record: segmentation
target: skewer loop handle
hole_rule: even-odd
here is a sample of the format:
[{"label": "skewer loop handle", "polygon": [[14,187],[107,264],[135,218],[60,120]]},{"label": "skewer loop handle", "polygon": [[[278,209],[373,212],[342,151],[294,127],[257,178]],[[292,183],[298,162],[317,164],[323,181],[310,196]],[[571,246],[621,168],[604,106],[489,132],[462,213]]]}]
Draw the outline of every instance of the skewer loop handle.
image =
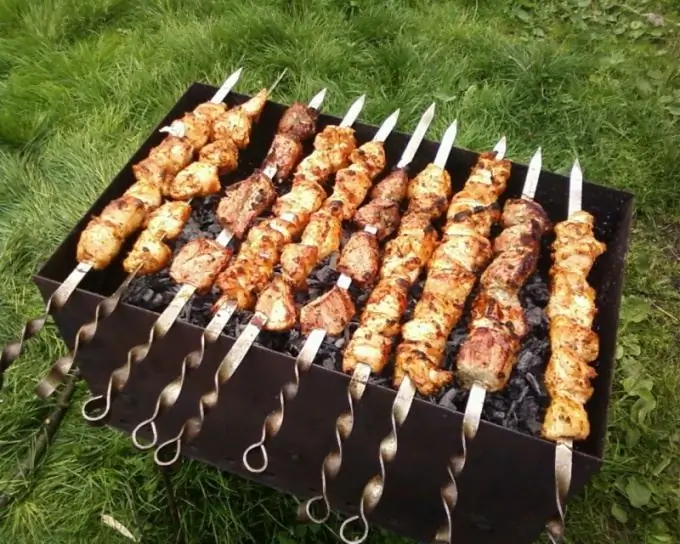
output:
[{"label": "skewer loop handle", "polygon": [[[363,510],[363,508],[360,509],[360,514],[350,517],[343,522],[340,528],[339,534],[342,541],[346,544],[360,544],[364,542],[368,536],[369,532],[369,527],[367,519]],[[361,533],[360,536],[353,538],[349,537],[348,534],[354,524],[359,524]]]},{"label": "skewer loop handle", "polygon": [[[152,416],[141,422],[134,428],[131,436],[134,446],[143,451],[150,449],[156,445],[158,440],[158,435],[155,420],[159,413],[158,404]],[[139,433],[147,426],[149,427],[152,437],[150,441],[144,443],[140,441]]]},{"label": "skewer loop handle", "polygon": [[564,537],[566,510],[566,502],[571,484],[573,455],[573,442],[570,440],[562,440],[557,443],[555,450],[555,493],[556,505],[558,512],[558,516],[551,520],[546,525],[546,530],[552,544],[561,544]]},{"label": "skewer loop handle", "polygon": [[174,437],[159,445],[154,454],[154,460],[157,465],[162,467],[166,467],[174,465],[179,460],[182,449],[182,440],[185,430],[185,426],[183,426],[179,433]]},{"label": "skewer loop handle", "polygon": [[[243,454],[243,463],[250,472],[258,474],[263,472],[267,469],[269,461],[267,450],[264,446],[265,436],[263,431],[263,435],[260,441],[248,447]],[[249,455],[253,452],[259,450],[262,457],[262,463],[259,467],[252,464],[248,459]]]}]

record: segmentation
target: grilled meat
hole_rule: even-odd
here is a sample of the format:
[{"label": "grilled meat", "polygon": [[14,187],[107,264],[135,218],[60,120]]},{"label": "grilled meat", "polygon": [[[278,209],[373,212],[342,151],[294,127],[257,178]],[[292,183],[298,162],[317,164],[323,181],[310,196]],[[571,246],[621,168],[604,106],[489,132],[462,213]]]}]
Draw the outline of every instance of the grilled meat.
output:
[{"label": "grilled meat", "polygon": [[317,110],[308,107],[307,105],[295,102],[285,111],[277,127],[277,133],[291,137],[300,142],[307,140],[313,135],[316,129],[316,123],[319,115]]},{"label": "grilled meat", "polygon": [[190,112],[185,114],[182,118],[176,120],[171,123],[170,128],[182,138],[185,138],[191,145],[194,151],[197,151],[207,144],[210,138],[212,130],[212,123],[207,117]]},{"label": "grilled meat", "polygon": [[151,213],[145,224],[146,230],[152,234],[157,240],[172,240],[178,237],[181,233],[192,212],[190,204],[182,201],[168,201]]},{"label": "grilled meat", "polygon": [[214,140],[229,139],[241,150],[245,149],[250,142],[250,135],[252,128],[252,121],[241,107],[236,107],[227,111],[215,120],[213,124],[213,136]]},{"label": "grilled meat", "polygon": [[225,195],[220,201],[216,213],[219,224],[224,228],[229,229],[238,238],[242,238],[251,222],[261,213],[271,206],[276,197],[275,189],[270,179],[258,170],[245,180],[230,186],[225,190]]},{"label": "grilled meat", "polygon": [[354,134],[354,129],[347,127],[342,127],[333,125],[329,125],[324,128],[322,132],[316,135],[314,142],[314,149],[326,153],[333,172],[345,167],[350,163],[350,155],[356,148],[356,140]]},{"label": "grilled meat", "polygon": [[79,263],[90,263],[95,270],[101,270],[109,266],[120,250],[124,242],[124,238],[120,228],[98,217],[94,217],[88,224],[81,235],[77,246],[76,257]]},{"label": "grilled meat", "polygon": [[145,205],[147,213],[161,206],[162,198],[161,190],[157,187],[149,183],[136,182],[124,193],[124,196],[131,196],[142,202]]},{"label": "grilled meat", "polygon": [[170,275],[177,284],[187,284],[196,288],[197,292],[205,292],[209,291],[218,275],[226,266],[232,254],[232,250],[224,247],[213,240],[198,238],[190,241],[182,247],[175,257],[170,268]]},{"label": "grilled meat", "polygon": [[274,179],[279,183],[288,177],[299,160],[303,153],[303,144],[292,135],[277,133],[274,137],[272,144],[266,157],[263,164],[263,169],[270,165],[276,166],[276,173]]},{"label": "grilled meat", "polygon": [[379,182],[372,190],[370,194],[371,200],[383,200],[393,202],[398,204],[406,197],[409,181],[408,176],[404,169],[395,169]]},{"label": "grilled meat", "polygon": [[168,175],[175,175],[189,164],[193,158],[194,149],[189,141],[175,136],[167,136],[159,145],[151,149],[149,153],[148,158],[160,165],[162,165]]},{"label": "grilled meat", "polygon": [[550,321],[551,356],[545,372],[545,384],[551,398],[542,428],[542,435],[549,440],[567,439],[584,440],[591,432],[585,405],[594,391],[590,382],[596,375],[596,370],[588,364],[596,360],[599,350],[598,337],[592,330],[593,322],[596,315],[595,292],[586,280],[594,263],[607,247],[595,238],[593,231],[594,217],[586,212],[579,211],[555,226],[556,238],[553,244],[553,265],[550,271],[551,285],[551,294],[546,313]]},{"label": "grilled meat", "polygon": [[198,117],[205,119],[210,122],[211,126],[217,118],[219,118],[222,114],[226,112],[227,108],[226,104],[222,103],[207,102],[199,105],[193,110],[193,114]]},{"label": "grilled meat", "polygon": [[439,217],[446,209],[448,201],[451,197],[452,192],[450,175],[445,170],[431,163],[414,178],[410,180],[407,189],[407,194],[409,201],[408,211],[412,212],[428,214],[431,218]]},{"label": "grilled meat", "polygon": [[337,270],[341,273],[347,275],[354,282],[360,286],[366,286],[372,284],[377,278],[378,272],[380,265],[380,255],[377,237],[369,232],[357,232],[352,235],[343,249],[337,265]]},{"label": "grilled meat", "polygon": [[372,183],[372,179],[368,175],[366,171],[361,165],[355,164],[351,164],[350,166],[339,171],[336,175],[336,179],[332,194],[326,200],[327,205],[337,202],[342,204],[342,219],[347,220],[351,219],[358,208],[365,198]]},{"label": "grilled meat", "polygon": [[273,213],[280,217],[286,214],[291,214],[301,218],[307,221],[312,213],[321,207],[326,197],[326,192],[316,181],[310,180],[303,180],[294,185],[290,191],[278,198],[272,209]]},{"label": "grilled meat", "polygon": [[281,277],[277,275],[265,288],[261,293],[255,307],[255,312],[265,314],[268,318],[263,329],[271,331],[281,331],[291,329],[295,324],[297,320],[297,310],[294,303],[292,290],[289,284]]},{"label": "grilled meat", "polygon": [[149,275],[160,271],[166,267],[172,256],[172,249],[166,244],[150,230],[146,229],[141,234],[128,254],[123,263],[124,270],[128,273],[132,273],[136,271],[142,275]]},{"label": "grilled meat", "polygon": [[210,164],[217,166],[218,174],[222,175],[236,170],[238,166],[239,152],[238,148],[234,142],[228,138],[216,140],[202,147],[199,153],[199,162]]},{"label": "grilled meat", "polygon": [[132,168],[135,179],[138,183],[148,184],[162,190],[168,182],[168,178],[172,176],[167,172],[165,167],[154,159],[148,157],[138,163],[134,164]]},{"label": "grilled meat", "polygon": [[177,200],[187,200],[191,198],[208,196],[219,192],[221,188],[221,184],[219,179],[217,165],[197,161],[192,163],[176,175],[166,188],[166,194],[171,198]]},{"label": "grilled meat", "polygon": [[122,239],[126,238],[138,229],[143,223],[146,213],[146,208],[144,203],[137,198],[128,194],[124,194],[123,196],[112,201],[103,209],[100,218],[115,227]]},{"label": "grilled meat", "polygon": [[354,213],[353,222],[360,227],[374,226],[377,230],[377,239],[382,240],[393,234],[399,226],[400,218],[400,202],[405,198],[408,185],[408,177],[403,169],[396,169],[377,184],[370,193],[371,200]]},{"label": "grilled meat", "polygon": [[301,334],[308,335],[313,329],[324,329],[328,335],[336,336],[341,334],[356,312],[352,299],[347,290],[336,285],[330,290],[318,298],[310,302],[301,308],[300,315]]}]

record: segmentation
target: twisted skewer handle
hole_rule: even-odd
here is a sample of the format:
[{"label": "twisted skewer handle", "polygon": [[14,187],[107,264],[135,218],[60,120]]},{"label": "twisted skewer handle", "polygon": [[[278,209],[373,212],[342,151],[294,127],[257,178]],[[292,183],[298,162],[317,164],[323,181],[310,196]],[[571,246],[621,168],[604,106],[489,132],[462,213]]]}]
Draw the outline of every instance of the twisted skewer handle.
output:
[{"label": "twisted skewer handle", "polygon": [[440,493],[447,520],[447,525],[439,529],[435,537],[435,542],[449,544],[452,540],[452,513],[457,503],[458,497],[458,490],[456,480],[462,472],[466,464],[468,443],[472,441],[476,436],[480,425],[483,406],[486,396],[486,389],[479,384],[474,383],[470,391],[461,429],[461,453],[452,457],[448,465],[447,470],[450,480],[448,484],[442,488]]},{"label": "twisted skewer handle", "polygon": [[[243,455],[243,463],[248,470],[253,473],[261,473],[265,471],[268,465],[268,457],[265,444],[268,439],[276,436],[280,430],[284,420],[286,402],[292,402],[298,394],[300,382],[300,372],[307,372],[311,366],[316,355],[326,335],[326,331],[322,329],[315,329],[309,335],[294,364],[294,378],[283,386],[278,394],[279,408],[273,411],[266,417],[263,425],[260,439],[246,449]],[[250,454],[259,450],[263,461],[259,467],[254,465],[249,459]]]},{"label": "twisted skewer handle", "polygon": [[75,363],[80,348],[89,344],[96,335],[99,324],[110,316],[118,307],[125,291],[137,275],[139,268],[128,276],[114,293],[101,301],[96,307],[93,320],[81,326],[76,335],[73,351],[68,354],[57,359],[52,365],[49,371],[36,387],[36,395],[44,400],[52,395],[59,386],[66,378]]},{"label": "twisted skewer handle", "polygon": [[[335,435],[337,448],[326,456],[323,462],[321,472],[321,482],[322,494],[311,498],[298,507],[298,518],[302,521],[311,521],[318,524],[326,522],[330,516],[330,503],[328,497],[327,483],[336,477],[342,465],[343,444],[350,436],[354,427],[355,415],[355,406],[363,397],[371,370],[369,365],[359,364],[355,369],[350,381],[347,392],[347,398],[349,410],[340,414],[336,420]],[[314,506],[321,501],[323,505],[323,514],[318,516],[313,513]]]},{"label": "twisted skewer handle", "polygon": [[202,430],[205,419],[212,409],[218,404],[219,390],[235,373],[250,347],[266,322],[266,315],[256,313],[234,344],[220,364],[215,374],[212,388],[200,397],[199,404],[199,413],[185,422],[174,437],[159,445],[154,454],[155,462],[160,466],[169,466],[174,464],[180,457],[183,442],[188,443],[196,439]]},{"label": "twisted skewer handle", "polygon": [[135,346],[128,351],[126,363],[112,372],[108,381],[106,391],[103,395],[92,396],[85,402],[82,408],[82,415],[88,422],[98,422],[104,420],[109,414],[114,392],[120,392],[127,384],[133,365],[143,362],[149,354],[156,339],[162,339],[168,332],[189,300],[197,290],[191,285],[183,285],[167,308],[159,317],[151,328],[147,342]]},{"label": "twisted skewer handle", "polygon": [[571,483],[572,476],[573,444],[571,440],[562,440],[557,443],[555,450],[555,494],[558,516],[551,520],[546,525],[546,529],[551,542],[554,544],[560,544],[564,536],[566,508],[566,502]]},{"label": "twisted skewer handle", "polygon": [[[219,338],[224,328],[236,309],[236,303],[229,303],[219,310],[206,328],[202,332],[199,349],[192,351],[183,359],[179,376],[166,385],[157,398],[152,415],[138,424],[132,432],[132,441],[139,450],[146,450],[157,445],[158,437],[155,420],[167,412],[177,402],[188,376],[200,367],[208,345],[214,344]],[[150,441],[145,443],[140,440],[139,433],[148,425],[152,436]]]},{"label": "twisted skewer handle", "polygon": [[92,269],[92,265],[85,263],[80,263],[70,274],[66,279],[52,294],[48,299],[46,303],[41,317],[31,319],[23,327],[19,340],[11,342],[4,346],[0,354],[0,390],[2,389],[4,381],[4,373],[20,356],[23,352],[28,341],[40,333],[44,327],[52,309],[58,311],[62,309],[87,273]]},{"label": "twisted skewer handle", "polygon": [[[361,544],[366,540],[369,530],[367,514],[374,510],[382,498],[385,485],[387,464],[391,463],[396,456],[398,448],[398,431],[402,426],[408,415],[415,396],[416,389],[409,377],[405,377],[396,395],[391,412],[391,432],[381,441],[379,456],[380,474],[371,478],[364,488],[360,502],[359,515],[352,516],[343,522],[340,529],[340,536],[345,544]],[[361,536],[353,539],[346,535],[351,526],[358,521],[361,528]]]}]

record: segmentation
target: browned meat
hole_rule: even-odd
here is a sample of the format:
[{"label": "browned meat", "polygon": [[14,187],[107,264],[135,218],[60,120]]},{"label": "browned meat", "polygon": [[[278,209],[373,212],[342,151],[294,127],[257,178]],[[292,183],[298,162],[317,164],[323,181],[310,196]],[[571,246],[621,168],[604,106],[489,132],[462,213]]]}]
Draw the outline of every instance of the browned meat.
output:
[{"label": "browned meat", "polygon": [[350,127],[341,127],[333,125],[329,125],[324,128],[322,132],[316,135],[314,142],[314,146],[315,150],[326,152],[333,173],[345,167],[349,164],[349,158],[352,152],[356,149],[357,143],[354,134],[354,130]]},{"label": "browned meat", "polygon": [[166,173],[173,175],[177,173],[188,165],[192,160],[194,149],[189,141],[175,136],[167,136],[159,145],[151,149],[147,157],[163,167]]},{"label": "browned meat", "polygon": [[146,208],[146,212],[148,213],[159,207],[162,201],[162,197],[161,190],[156,186],[148,183],[136,182],[123,194],[126,196],[131,196],[142,202]]},{"label": "browned meat", "polygon": [[299,217],[306,222],[310,215],[321,207],[326,197],[326,192],[316,181],[300,181],[287,193],[279,197],[273,207],[273,213],[280,217],[287,213],[289,213]]},{"label": "browned meat", "polygon": [[336,179],[332,194],[328,198],[325,203],[329,204],[335,202],[341,203],[342,207],[342,217],[345,221],[351,219],[359,206],[365,198],[373,182],[362,165],[352,164],[350,166],[339,171],[336,175]]},{"label": "browned meat", "polygon": [[252,119],[246,114],[245,110],[239,107],[235,107],[227,111],[215,120],[213,124],[213,136],[214,140],[229,139],[241,150],[246,148],[250,142],[250,136],[252,128]]},{"label": "browned meat", "polygon": [[406,197],[409,180],[405,170],[401,169],[396,169],[391,172],[375,186],[371,192],[370,196],[372,200],[381,200],[390,201],[395,203],[399,203]]},{"label": "browned meat", "polygon": [[225,190],[225,195],[220,201],[216,213],[218,222],[223,228],[228,229],[238,238],[242,238],[253,220],[260,214],[270,207],[276,198],[275,189],[270,179],[258,170],[245,180],[230,186]]},{"label": "browned meat", "polygon": [[250,119],[257,122],[266,104],[270,92],[266,88],[261,90],[255,95],[239,106]]},{"label": "browned meat", "polygon": [[239,152],[238,148],[234,142],[229,138],[217,140],[208,144],[201,149],[199,153],[199,160],[204,163],[215,165],[218,169],[218,174],[222,175],[236,170],[238,166]]},{"label": "browned meat", "polygon": [[356,311],[352,299],[347,290],[334,286],[333,288],[321,296],[302,307],[300,314],[301,331],[303,335],[308,335],[313,329],[322,329],[332,336],[340,335],[354,315]]},{"label": "browned meat", "polygon": [[282,331],[292,329],[297,321],[297,310],[294,301],[292,288],[279,276],[276,276],[272,282],[261,292],[254,310],[269,317],[263,329],[273,331]]},{"label": "browned meat", "polygon": [[315,109],[309,108],[304,104],[295,102],[285,111],[277,127],[277,133],[287,135],[301,142],[310,138],[314,133],[316,129],[316,124],[319,114]]},{"label": "browned meat", "polygon": [[192,163],[176,175],[174,179],[168,184],[166,194],[170,197],[177,200],[186,200],[197,197],[207,196],[218,193],[221,189],[221,185],[218,174],[218,167],[212,164],[197,161]]},{"label": "browned meat", "polygon": [[148,275],[159,272],[167,266],[172,256],[172,250],[149,230],[145,230],[141,234],[128,254],[123,263],[124,270],[128,273],[132,273],[137,270],[140,275]]},{"label": "browned meat", "polygon": [[335,170],[331,162],[331,158],[328,152],[320,150],[316,150],[301,161],[295,170],[293,178],[293,184],[296,185],[305,181],[311,181],[319,183],[326,181]]},{"label": "browned meat", "polygon": [[451,180],[447,171],[431,163],[414,178],[410,180],[407,190],[407,195],[409,199],[409,204],[408,211],[413,212],[424,213],[433,218],[437,217],[443,213],[452,194]]},{"label": "browned meat", "polygon": [[210,290],[218,275],[227,265],[232,254],[232,249],[223,247],[213,240],[198,238],[190,241],[182,247],[175,257],[170,268],[170,275],[177,284],[187,284],[196,288],[197,292],[206,292]]},{"label": "browned meat", "polygon": [[400,220],[400,214],[399,203],[381,198],[370,200],[355,213],[353,220],[355,224],[361,227],[372,226],[377,228],[377,237],[381,241],[390,236],[397,230]]},{"label": "browned meat", "polygon": [[166,171],[165,167],[149,157],[132,166],[133,173],[137,182],[154,186],[162,190],[167,183],[169,177],[172,178]]},{"label": "browned meat", "polygon": [[201,104],[194,109],[193,112],[197,117],[206,119],[210,122],[211,126],[214,121],[227,111],[227,107],[225,103],[219,103],[207,102]]},{"label": "browned meat", "polygon": [[353,151],[350,155],[350,162],[360,167],[366,173],[369,178],[373,179],[385,168],[386,162],[384,143],[376,141],[370,141],[363,144],[358,148]]},{"label": "browned meat", "polygon": [[303,153],[303,146],[300,140],[291,135],[287,134],[277,133],[274,138],[267,155],[261,168],[265,169],[268,165],[276,166],[276,174],[274,178],[277,182],[281,182],[289,176],[295,166],[299,161]]},{"label": "browned meat", "polygon": [[211,135],[211,121],[203,115],[197,115],[191,112],[186,114],[180,119],[173,121],[170,126],[179,136],[188,140],[194,150],[197,151],[207,144]]},{"label": "browned meat", "polygon": [[190,204],[182,201],[168,201],[151,213],[146,223],[146,230],[155,238],[159,240],[172,240],[178,237],[181,233],[192,212]]},{"label": "browned meat", "polygon": [[343,249],[337,265],[337,270],[349,277],[360,286],[366,286],[372,284],[377,278],[380,262],[380,255],[378,242],[375,236],[367,232],[357,232],[352,235]]},{"label": "browned meat", "polygon": [[121,238],[126,238],[141,227],[146,216],[146,209],[144,203],[135,197],[128,195],[125,195],[112,201],[103,209],[100,218],[115,227]]},{"label": "browned meat", "polygon": [[345,350],[343,358],[343,371],[347,373],[353,372],[358,364],[366,364],[370,366],[372,372],[377,374],[382,371],[388,359],[395,340],[393,337],[387,337],[374,332],[369,327],[360,327],[355,332]]},{"label": "browned meat", "polygon": [[88,263],[92,265],[95,270],[102,270],[109,266],[121,250],[124,240],[119,228],[97,217],[90,221],[81,235],[77,246],[76,257],[79,263]]}]

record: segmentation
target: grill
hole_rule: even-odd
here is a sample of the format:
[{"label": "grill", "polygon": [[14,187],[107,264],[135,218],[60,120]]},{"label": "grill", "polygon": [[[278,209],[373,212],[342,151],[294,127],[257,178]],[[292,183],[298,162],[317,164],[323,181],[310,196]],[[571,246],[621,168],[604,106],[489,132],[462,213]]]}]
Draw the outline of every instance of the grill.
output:
[{"label": "grill", "polygon": [[[353,284],[349,291],[359,312],[341,337],[326,336],[312,367],[302,378],[298,396],[286,408],[286,423],[268,445],[269,465],[260,475],[247,472],[242,463],[243,450],[258,439],[265,416],[278,407],[278,390],[293,377],[294,361],[305,339],[297,330],[282,333],[262,332],[236,373],[222,389],[217,407],[211,411],[199,436],[182,450],[185,455],[304,499],[320,493],[319,468],[326,454],[335,447],[335,418],[346,409],[349,377],[341,372],[342,351],[356,327],[358,315],[369,293]],[[533,542],[555,512],[554,444],[538,437],[548,399],[542,379],[550,351],[544,310],[549,294],[547,282],[552,236],[543,239],[539,267],[520,295],[530,327],[508,386],[502,392],[488,394],[478,435],[468,453],[466,468],[457,481],[460,497],[452,516],[455,542]],[[454,383],[434,397],[417,396],[400,434],[398,454],[389,466],[383,499],[369,517],[370,522],[415,539],[429,541],[445,520],[439,488],[447,482],[447,461],[459,452],[462,417],[468,394]],[[587,406],[592,429],[588,440],[575,443],[571,495],[579,493],[601,466],[612,377],[624,262],[631,226],[633,196],[627,193],[585,182],[583,207],[596,217],[595,237],[607,244],[607,251],[598,259],[589,280],[597,292],[598,313],[594,327],[601,339],[594,393]],[[95,338],[78,353],[81,372],[93,394],[104,393],[111,372],[122,364],[130,347],[144,342],[155,320],[179,289],[166,272],[133,280],[118,310],[100,324]],[[164,386],[178,376],[183,357],[199,345],[202,330],[211,319],[216,293],[195,296],[165,338],[157,341],[143,363],[133,368],[127,387],[116,397],[107,424],[128,434],[153,412],[154,403]],[[354,431],[344,446],[341,474],[328,485],[333,510],[355,515],[365,482],[379,471],[378,450],[380,441],[390,430],[390,410],[395,397],[389,367],[384,374],[370,378],[366,391],[356,409]],[[134,183],[131,167],[164,138],[157,130],[211,97],[216,88],[196,83],[191,86],[33,279],[46,301],[74,267],[77,238],[90,217]],[[216,343],[208,348],[202,364],[186,383],[175,406],[156,421],[160,443],[176,435],[182,423],[195,414],[199,397],[210,388],[217,366],[254,314],[237,311]],[[70,350],[79,327],[91,320],[97,304],[116,290],[125,277],[119,259],[106,269],[87,276],[67,304],[53,316]],[[223,178],[227,183],[245,178],[263,161],[285,106],[269,101],[253,131],[250,144],[241,154],[238,170]],[[568,178],[543,171],[535,197],[554,223],[565,219],[568,196]],[[200,234],[216,236],[221,230],[214,216],[217,197],[193,199],[191,218],[180,237],[171,244],[174,251]],[[309,292],[296,296],[301,304],[327,291],[339,277],[333,256],[312,273]],[[446,164],[455,192],[460,190],[478,154],[454,147]],[[468,310],[448,340],[445,368],[454,366],[456,353],[467,332]],[[433,161],[439,144],[425,139],[408,171],[412,177]],[[387,171],[394,167],[410,135],[393,132],[386,141]],[[513,162],[508,188],[500,203],[520,196],[527,167]],[[378,128],[355,122],[357,144],[369,141]],[[411,290],[408,317],[422,289],[422,279]],[[316,131],[341,119],[321,114]],[[249,98],[232,92],[225,101],[231,106]]]}]

